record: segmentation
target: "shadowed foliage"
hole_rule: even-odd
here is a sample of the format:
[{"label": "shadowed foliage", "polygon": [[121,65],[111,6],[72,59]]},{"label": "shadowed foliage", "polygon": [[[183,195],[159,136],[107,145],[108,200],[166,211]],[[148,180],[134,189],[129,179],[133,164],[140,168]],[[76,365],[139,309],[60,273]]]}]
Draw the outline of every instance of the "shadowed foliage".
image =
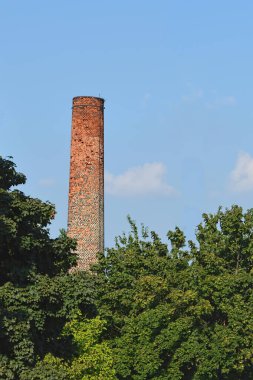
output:
[{"label": "shadowed foliage", "polygon": [[[90,274],[84,272],[69,274],[69,270],[77,261],[74,253],[75,242],[66,236],[66,232],[62,231],[57,239],[50,238],[47,227],[55,213],[54,206],[48,202],[43,202],[25,195],[21,190],[12,187],[25,183],[25,176],[17,172],[14,164],[10,158],[6,160],[0,157],[0,327],[0,379],[19,379],[22,372],[26,371],[26,379],[31,368],[46,355],[51,354],[67,360],[75,351],[75,345],[71,335],[62,334],[65,324],[79,312],[86,317],[92,317],[97,313],[94,304],[94,291],[93,280]],[[55,375],[46,378],[61,379],[61,373],[54,368]]]}]

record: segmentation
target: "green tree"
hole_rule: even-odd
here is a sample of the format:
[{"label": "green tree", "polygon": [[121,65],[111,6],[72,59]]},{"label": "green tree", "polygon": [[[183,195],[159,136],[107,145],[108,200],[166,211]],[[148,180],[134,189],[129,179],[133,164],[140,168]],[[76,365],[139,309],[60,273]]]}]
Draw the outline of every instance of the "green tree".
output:
[{"label": "green tree", "polygon": [[220,208],[216,214],[203,214],[203,221],[196,229],[196,243],[189,241],[189,248],[185,249],[185,238],[183,232],[178,228],[168,233],[170,245],[163,244],[155,233],[151,232],[149,240],[147,231],[143,228],[141,239],[134,223],[130,220],[132,229],[129,236],[124,235],[117,240],[115,248],[109,249],[106,256],[100,255],[98,263],[95,267],[98,295],[98,307],[102,318],[107,321],[108,328],[104,333],[104,337],[112,348],[117,378],[138,380],[145,379],[185,379],[204,380],[225,379],[234,380],[253,379],[253,257],[252,253],[253,235],[253,210],[248,210],[245,214],[238,205],[224,211]]},{"label": "green tree", "polygon": [[72,334],[77,347],[76,355],[72,358],[69,369],[70,380],[112,380],[116,379],[115,375],[115,371],[113,367],[112,353],[106,341],[101,341],[102,330],[105,330],[105,322],[98,317],[89,320],[85,319],[75,318],[65,326],[65,330],[68,335]]},{"label": "green tree", "polygon": [[94,273],[68,273],[77,260],[74,254],[75,243],[62,231],[58,239],[51,239],[47,227],[54,215],[54,208],[50,203],[31,198],[13,187],[25,183],[25,176],[17,172],[11,159],[0,159],[0,380],[61,380],[124,379],[142,380],[146,379],[201,380],[253,380],[253,209],[244,212],[238,205],[224,211],[220,208],[216,214],[203,214],[203,220],[196,229],[196,242],[189,241],[187,247],[185,236],[179,228],[168,232],[169,244],[164,244],[155,232],[149,232],[144,227],[140,237],[134,222],[130,219],[131,233],[118,238],[114,247],[98,255],[98,262],[93,269]]},{"label": "green tree", "polygon": [[31,282],[34,276],[38,274],[53,276],[65,273],[76,263],[76,257],[73,251],[75,247],[75,242],[67,237],[63,229],[58,239],[50,239],[48,227],[55,214],[55,208],[51,203],[42,201],[28,196],[18,189],[13,189],[13,186],[24,184],[26,180],[24,175],[16,171],[14,163],[10,160],[6,160],[0,157],[0,255],[1,259],[0,264],[0,285],[10,281],[15,284],[24,285]]},{"label": "green tree", "polygon": [[76,345],[76,350],[71,359],[67,361],[54,356],[51,354],[47,354],[41,362],[40,360],[32,370],[23,371],[21,375],[21,380],[45,380],[49,379],[72,380],[116,380],[115,373],[113,366],[112,355],[111,350],[106,342],[101,340],[101,336],[102,332],[105,328],[105,321],[103,321],[98,317],[91,319],[84,319],[79,312],[77,316],[67,323],[64,329],[63,334],[68,336],[72,334],[73,341]]},{"label": "green tree", "polygon": [[[65,324],[72,319],[77,312],[81,311],[84,317],[92,317],[97,313],[94,304],[94,281],[89,273],[79,273],[69,274],[69,269],[76,264],[76,257],[74,253],[75,242],[66,236],[63,230],[57,239],[50,238],[49,231],[47,227],[54,216],[55,212],[54,206],[48,202],[43,202],[38,199],[31,198],[15,187],[25,183],[26,177],[22,174],[18,173],[12,160],[0,158],[0,328],[0,379],[18,379],[25,370],[28,379],[28,370],[47,355],[52,355],[67,360],[75,351],[75,346],[71,335],[67,336],[62,334]],[[47,378],[54,379],[61,379],[64,374],[60,367],[60,372]],[[48,367],[53,367],[55,373],[57,367],[48,362]]]}]

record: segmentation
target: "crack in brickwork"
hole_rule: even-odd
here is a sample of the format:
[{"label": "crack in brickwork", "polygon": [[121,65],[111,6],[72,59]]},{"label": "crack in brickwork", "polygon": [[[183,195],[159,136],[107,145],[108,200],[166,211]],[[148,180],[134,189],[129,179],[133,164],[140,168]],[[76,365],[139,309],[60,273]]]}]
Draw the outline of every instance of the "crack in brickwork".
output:
[{"label": "crack in brickwork", "polygon": [[104,100],[100,98],[90,97],[77,97],[73,98],[72,119],[71,149],[70,168],[69,193],[68,222],[68,235],[77,240],[78,269],[83,270],[89,269],[90,265],[96,262],[96,256],[97,252],[102,252],[104,248]]}]

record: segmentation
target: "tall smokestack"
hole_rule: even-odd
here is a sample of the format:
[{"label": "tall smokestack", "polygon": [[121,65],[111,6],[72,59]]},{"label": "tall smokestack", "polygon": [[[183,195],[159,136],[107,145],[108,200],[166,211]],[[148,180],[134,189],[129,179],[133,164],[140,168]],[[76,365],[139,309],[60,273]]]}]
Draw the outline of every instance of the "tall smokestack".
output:
[{"label": "tall smokestack", "polygon": [[69,196],[68,217],[68,235],[77,240],[78,269],[82,270],[89,269],[90,265],[96,261],[96,253],[104,250],[104,99],[95,97],[80,96],[73,98],[72,119],[71,153],[70,166]]}]

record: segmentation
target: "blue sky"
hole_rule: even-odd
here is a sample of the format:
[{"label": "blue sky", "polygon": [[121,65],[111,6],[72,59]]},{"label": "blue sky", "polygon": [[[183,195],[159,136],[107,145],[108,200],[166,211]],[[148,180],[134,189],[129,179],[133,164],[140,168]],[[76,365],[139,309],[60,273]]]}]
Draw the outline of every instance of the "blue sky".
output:
[{"label": "blue sky", "polygon": [[4,156],[12,155],[19,168],[29,177],[24,192],[56,204],[57,215],[51,230],[55,237],[60,227],[66,227],[72,97],[80,95],[102,96],[106,99],[105,120],[105,161],[106,177],[105,220],[106,246],[112,245],[115,236],[128,229],[126,215],[156,231],[165,239],[166,232],[177,225],[185,230],[188,238],[193,238],[195,226],[200,222],[202,212],[215,212],[219,205],[227,207],[234,203],[242,205],[246,209],[253,206],[253,116],[252,99],[253,77],[252,19],[253,5],[251,1],[184,1],[144,0],[123,2],[112,0],[92,2],[84,0],[0,1],[0,154]]}]

